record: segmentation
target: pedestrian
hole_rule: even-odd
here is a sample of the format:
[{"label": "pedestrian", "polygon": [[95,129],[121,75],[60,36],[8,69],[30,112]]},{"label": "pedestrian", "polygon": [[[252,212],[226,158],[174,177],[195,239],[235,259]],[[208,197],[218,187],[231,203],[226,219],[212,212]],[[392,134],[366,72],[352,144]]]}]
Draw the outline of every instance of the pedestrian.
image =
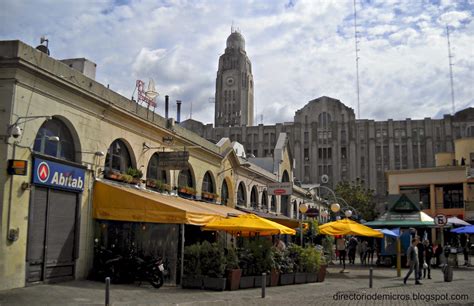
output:
[{"label": "pedestrian", "polygon": [[367,260],[367,264],[373,265],[373,257],[375,249],[375,240],[373,237],[368,244],[366,260]]},{"label": "pedestrian", "polygon": [[418,250],[417,246],[419,242],[419,241],[418,237],[416,237],[412,239],[411,244],[407,251],[407,267],[409,267],[409,271],[408,272],[404,278],[403,282],[405,285],[410,275],[414,272],[415,278],[415,284],[417,285],[421,285],[421,284],[418,277],[419,263]]},{"label": "pedestrian", "polygon": [[336,240],[336,248],[339,253],[339,256],[340,264],[343,265],[343,270],[345,269],[345,265],[346,249],[346,242],[344,238],[345,237],[341,237]]},{"label": "pedestrian", "polygon": [[286,246],[284,242],[277,237],[276,237],[274,245],[278,251],[283,252],[286,248]]},{"label": "pedestrian", "polygon": [[349,263],[354,264],[355,264],[356,249],[358,244],[357,240],[355,237],[351,237],[351,238],[349,241],[348,247]]},{"label": "pedestrian", "polygon": [[443,248],[442,244],[438,242],[435,251],[435,267],[439,267],[441,264],[441,256],[443,253]]},{"label": "pedestrian", "polygon": [[430,275],[431,267],[431,260],[433,257],[433,248],[429,240],[424,240],[424,254],[423,273],[423,278],[427,278],[426,277],[428,274],[428,279],[431,279],[431,273]]},{"label": "pedestrian", "polygon": [[363,265],[367,264],[366,260],[368,248],[368,242],[365,240],[361,242],[361,248],[360,252],[361,260],[361,265]]},{"label": "pedestrian", "polygon": [[423,243],[419,240],[418,241],[417,247],[418,251],[418,260],[419,264],[418,275],[418,279],[421,279],[422,277],[422,271],[424,260],[424,247]]},{"label": "pedestrian", "polygon": [[469,258],[470,244],[469,235],[467,234],[465,234],[465,239],[463,247],[464,262],[465,261],[464,265],[467,266],[469,265]]}]

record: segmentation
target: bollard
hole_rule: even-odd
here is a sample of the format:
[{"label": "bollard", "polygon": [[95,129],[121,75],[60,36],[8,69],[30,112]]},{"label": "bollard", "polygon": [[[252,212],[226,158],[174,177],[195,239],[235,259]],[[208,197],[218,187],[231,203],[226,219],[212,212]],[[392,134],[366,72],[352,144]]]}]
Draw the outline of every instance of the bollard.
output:
[{"label": "bollard", "polygon": [[369,274],[369,288],[372,288],[373,284],[373,269],[374,268],[370,267]]},{"label": "bollard", "polygon": [[110,277],[106,277],[105,281],[106,283],[105,301],[105,306],[109,306],[110,304]]},{"label": "bollard", "polygon": [[265,298],[266,281],[266,273],[262,273],[262,294],[261,292],[262,298]]}]

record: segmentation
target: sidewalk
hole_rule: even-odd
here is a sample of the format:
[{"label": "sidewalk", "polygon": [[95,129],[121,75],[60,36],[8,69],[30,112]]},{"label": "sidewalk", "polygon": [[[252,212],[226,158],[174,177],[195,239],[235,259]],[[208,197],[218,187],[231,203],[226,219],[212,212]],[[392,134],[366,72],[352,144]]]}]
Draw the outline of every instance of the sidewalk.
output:
[{"label": "sidewalk", "polygon": [[[346,266],[347,273],[339,273],[341,268],[338,264],[328,267],[328,274],[325,282],[290,286],[268,287],[266,291],[266,299],[261,299],[261,289],[253,289],[233,291],[217,292],[201,290],[188,290],[177,287],[164,287],[157,290],[148,285],[111,285],[111,305],[250,305],[348,305],[429,305],[437,304],[450,305],[474,305],[474,294],[472,284],[474,277],[474,268],[463,268],[455,269],[453,282],[447,283],[443,281],[442,274],[439,269],[432,269],[432,280],[422,280],[423,285],[415,287],[413,276],[407,285],[403,285],[403,278],[397,278],[395,269],[379,268],[374,268],[373,277],[373,289],[369,288],[369,271],[368,267],[357,265]],[[105,285],[99,282],[87,281],[73,281],[57,284],[35,286],[4,291],[0,291],[0,305],[104,305],[105,297]],[[409,302],[399,300],[400,296],[410,297]],[[433,298],[442,296],[443,300],[434,302]],[[402,272],[402,277],[408,272],[405,268]],[[367,302],[368,297],[373,300]]]}]

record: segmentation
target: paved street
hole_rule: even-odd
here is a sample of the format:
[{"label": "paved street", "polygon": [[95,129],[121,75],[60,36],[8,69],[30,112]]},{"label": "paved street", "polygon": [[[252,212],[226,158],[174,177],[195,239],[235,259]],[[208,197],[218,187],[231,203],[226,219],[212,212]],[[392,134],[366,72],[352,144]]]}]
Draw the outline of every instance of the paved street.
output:
[{"label": "paved street", "polygon": [[[474,292],[472,284],[474,277],[474,268],[459,268],[454,271],[454,281],[449,283],[443,282],[441,271],[437,269],[432,270],[432,280],[422,280],[423,285],[415,286],[412,278],[407,285],[402,285],[402,278],[396,278],[396,269],[378,268],[374,269],[373,289],[369,289],[368,267],[348,266],[347,273],[339,273],[341,269],[338,265],[329,267],[326,281],[322,283],[317,283],[279,287],[268,287],[266,293],[266,299],[261,299],[261,289],[251,289],[235,291],[218,292],[195,290],[185,290],[173,287],[164,287],[158,290],[146,285],[139,287],[135,285],[112,285],[111,298],[112,305],[316,305],[368,305],[430,305],[434,304],[445,305],[474,305]],[[104,283],[88,281],[72,281],[53,285],[42,285],[25,288],[9,290],[0,292],[0,305],[104,305]],[[402,270],[402,277],[407,271]],[[432,299],[443,299],[436,302]]]}]

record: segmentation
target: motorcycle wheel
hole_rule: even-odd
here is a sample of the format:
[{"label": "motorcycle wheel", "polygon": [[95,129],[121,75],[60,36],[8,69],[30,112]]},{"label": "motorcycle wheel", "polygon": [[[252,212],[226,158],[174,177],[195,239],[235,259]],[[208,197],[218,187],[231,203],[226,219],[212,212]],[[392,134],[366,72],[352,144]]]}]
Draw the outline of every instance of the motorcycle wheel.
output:
[{"label": "motorcycle wheel", "polygon": [[154,273],[154,274],[150,276],[149,281],[152,285],[153,287],[158,289],[159,288],[163,285],[164,281],[163,274],[161,273]]}]

